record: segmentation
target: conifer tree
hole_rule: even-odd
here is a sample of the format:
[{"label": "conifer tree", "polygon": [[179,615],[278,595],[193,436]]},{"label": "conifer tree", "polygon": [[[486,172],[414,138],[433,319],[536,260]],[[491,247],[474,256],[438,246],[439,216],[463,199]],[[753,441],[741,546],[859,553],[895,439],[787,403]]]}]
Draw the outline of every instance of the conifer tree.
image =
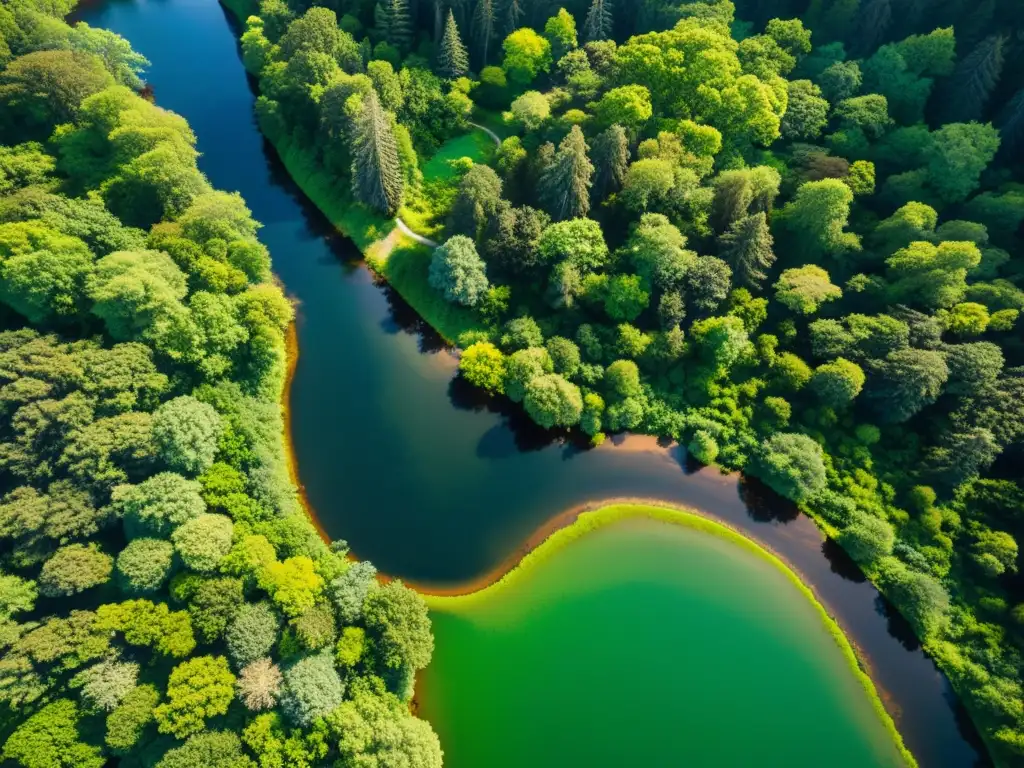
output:
[{"label": "conifer tree", "polygon": [[478,0],[471,24],[471,38],[482,66],[488,65],[490,41],[495,37],[497,21],[494,4],[495,0]]},{"label": "conifer tree", "polygon": [[853,27],[855,33],[850,47],[860,55],[866,56],[873,52],[885,38],[892,21],[892,13],[891,0],[863,0]]},{"label": "conifer tree", "polygon": [[595,166],[594,191],[598,199],[603,199],[608,195],[619,190],[623,184],[630,161],[630,153],[628,140],[625,129],[616,123],[597,136],[593,141],[592,154]]},{"label": "conifer tree", "polygon": [[390,22],[391,16],[390,14],[391,0],[381,0],[374,6],[374,26],[377,32],[381,35],[383,39],[388,40],[390,35]]},{"label": "conifer tree", "polygon": [[503,36],[507,36],[520,27],[524,13],[522,4],[522,0],[503,0],[503,3],[501,15],[502,31]]},{"label": "conifer tree", "polygon": [[945,102],[945,122],[966,122],[974,120],[980,120],[990,97],[1001,75],[1004,61],[1003,50],[1006,39],[1001,35],[993,35],[983,40],[963,59],[959,62],[949,81],[949,88]]},{"label": "conifer tree", "polygon": [[434,0],[433,6],[434,12],[434,33],[433,37],[435,42],[439,42],[443,34],[445,25],[445,12],[448,7],[448,0]]},{"label": "conifer tree", "polygon": [[589,42],[611,39],[612,35],[613,15],[612,0],[592,0],[585,24],[584,31],[585,40]]},{"label": "conifer tree", "polygon": [[753,289],[759,289],[767,276],[767,272],[775,262],[776,257],[772,250],[773,244],[765,213],[760,212],[737,219],[719,239],[721,258],[729,264],[738,281]]},{"label": "conifer tree", "polygon": [[466,74],[469,68],[468,54],[460,36],[453,12],[449,10],[444,33],[439,46],[437,60],[437,71],[439,75],[451,79],[461,77]]},{"label": "conifer tree", "polygon": [[404,193],[404,183],[397,145],[390,117],[381,105],[376,91],[371,88],[363,98],[361,112],[354,121],[352,144],[352,190],[357,200],[390,216],[394,215],[401,206]]},{"label": "conifer tree", "polygon": [[1024,87],[1016,92],[1014,96],[1003,109],[998,122],[1001,142],[1000,151],[1006,158],[1013,157],[1019,151],[1024,150]]},{"label": "conifer tree", "polygon": [[555,220],[565,220],[586,217],[590,207],[589,190],[591,186],[594,167],[587,155],[588,148],[583,133],[578,125],[574,125],[569,133],[562,141],[552,164],[541,178],[539,188],[540,197]]},{"label": "conifer tree", "polygon": [[388,0],[386,40],[390,44],[404,53],[409,51],[413,39],[412,24],[409,9],[408,0]]}]

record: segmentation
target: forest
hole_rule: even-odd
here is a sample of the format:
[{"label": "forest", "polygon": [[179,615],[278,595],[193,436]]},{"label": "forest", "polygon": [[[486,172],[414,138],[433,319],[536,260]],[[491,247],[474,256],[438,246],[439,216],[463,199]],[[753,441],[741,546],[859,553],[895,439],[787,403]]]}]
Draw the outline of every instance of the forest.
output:
[{"label": "forest", "polygon": [[146,61],[115,33],[63,21],[75,0],[12,0],[0,6],[0,744],[0,762],[32,768],[124,766],[266,768],[285,766],[441,766],[441,745],[429,725],[409,714],[414,674],[429,662],[434,644],[423,599],[399,582],[379,583],[371,563],[349,561],[345,542],[325,544],[299,504],[284,451],[281,400],[286,370],[286,333],[294,310],[272,278],[270,256],[256,236],[259,226],[239,195],[214,190],[196,166],[195,138],[186,121],[139,96]]},{"label": "forest", "polygon": [[[1024,533],[1024,352],[1022,228],[1024,216],[1024,26],[1014,0],[692,0],[568,0],[336,0],[313,6],[302,0],[223,0],[245,22],[241,40],[245,65],[258,80],[257,121],[284,158],[299,157],[318,205],[346,209],[348,231],[387,279],[461,349],[460,374],[472,384],[519,403],[538,425],[600,443],[609,432],[640,432],[680,441],[698,461],[745,471],[814,517],[896,606],[957,689],[997,762],[1017,765],[1024,757],[1024,593],[1017,542]],[[374,253],[395,216],[442,244],[434,250],[409,245]],[[499,134],[499,149],[448,157],[473,128],[471,120]]]}]

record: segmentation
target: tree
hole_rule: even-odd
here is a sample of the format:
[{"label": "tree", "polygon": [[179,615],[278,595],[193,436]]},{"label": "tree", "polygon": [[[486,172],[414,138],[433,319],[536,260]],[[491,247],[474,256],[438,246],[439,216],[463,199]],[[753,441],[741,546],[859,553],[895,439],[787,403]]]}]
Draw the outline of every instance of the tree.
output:
[{"label": "tree", "polygon": [[206,513],[187,521],[173,531],[171,535],[176,551],[186,566],[193,570],[201,572],[211,572],[216,569],[219,563],[228,553],[231,547],[233,524],[228,516]]},{"label": "tree", "polygon": [[529,85],[540,73],[549,71],[552,61],[551,44],[529,27],[516,30],[507,36],[503,44],[504,58],[502,66],[510,80],[522,86]]},{"label": "tree", "polygon": [[510,106],[510,114],[515,121],[528,131],[537,130],[550,116],[551,110],[549,101],[544,95],[537,91],[528,91],[514,99]]},{"label": "tree", "polygon": [[995,384],[1004,367],[1005,361],[1001,348],[992,342],[975,342],[962,344],[948,345],[943,350],[949,373],[949,377],[945,389],[947,393],[965,396],[972,396],[987,387]]},{"label": "tree", "polygon": [[338,618],[343,624],[354,624],[362,619],[364,602],[370,591],[377,586],[376,577],[377,570],[368,562],[360,561],[352,564],[337,578],[330,583],[330,596],[335,607]]},{"label": "tree", "polygon": [[895,300],[932,309],[940,307],[948,308],[958,303],[966,291],[967,272],[980,264],[981,254],[975,243],[959,241],[943,242],[937,245],[928,242],[916,241],[886,259],[887,275],[890,280],[889,292]]},{"label": "tree", "polygon": [[471,28],[471,36],[476,46],[481,66],[485,66],[489,63],[490,45],[491,41],[497,36],[497,28],[498,20],[495,6],[496,0],[478,0],[473,16]]},{"label": "tree", "polygon": [[912,570],[894,558],[886,558],[879,570],[878,580],[886,593],[912,625],[918,637],[930,638],[944,625],[949,607],[949,595],[940,583],[929,575]]},{"label": "tree", "polygon": [[612,0],[592,0],[586,19],[584,27],[584,36],[587,42],[606,40],[612,39],[613,29],[613,5]]},{"label": "tree", "polygon": [[884,360],[870,361],[867,366],[868,384],[864,396],[871,401],[876,416],[881,423],[900,423],[907,420],[937,399],[949,375],[949,370],[942,353],[928,350],[903,349],[890,353]]},{"label": "tree", "polygon": [[841,298],[843,290],[831,283],[828,272],[820,267],[812,264],[797,268],[785,270],[776,283],[776,300],[793,311],[802,314],[813,314],[825,303]]},{"label": "tree", "polygon": [[135,687],[128,692],[117,708],[113,710],[107,718],[105,742],[117,754],[125,754],[137,744],[141,737],[145,728],[154,720],[153,711],[160,701],[160,693],[151,685],[146,684]]},{"label": "tree", "polygon": [[1001,531],[994,531],[983,528],[976,533],[972,549],[971,558],[988,576],[993,577],[1001,575],[1007,571],[1016,572],[1017,568],[1018,546],[1016,541],[1011,534]]},{"label": "tree", "polygon": [[555,220],[580,219],[585,218],[590,208],[590,190],[594,168],[587,154],[588,148],[583,134],[579,127],[574,125],[567,136],[562,140],[554,162],[541,178],[538,193]]},{"label": "tree", "polygon": [[759,478],[781,495],[798,502],[806,500],[826,487],[826,473],[821,446],[805,434],[779,432],[765,439],[748,463],[747,471]]},{"label": "tree", "polygon": [[225,638],[229,654],[236,668],[244,667],[263,657],[269,656],[279,634],[280,620],[268,603],[246,603],[240,606],[228,627]]},{"label": "tree", "polygon": [[315,570],[313,561],[307,556],[302,555],[287,558],[284,562],[272,562],[265,567],[258,578],[261,587],[266,590],[273,600],[287,616],[297,616],[315,604],[323,589],[324,580]]},{"label": "tree", "polygon": [[626,246],[630,260],[637,272],[653,286],[663,291],[671,291],[681,285],[689,270],[694,266],[698,257],[694,252],[685,249],[687,239],[663,214],[643,214],[635,228]]},{"label": "tree", "polygon": [[964,201],[979,185],[980,176],[995,156],[999,146],[999,132],[990,124],[968,123],[951,123],[943,126],[932,134],[932,150],[929,156],[927,170],[928,183],[943,203],[955,203]]},{"label": "tree", "polygon": [[556,427],[569,427],[578,423],[582,414],[583,400],[579,388],[567,381],[560,375],[552,373],[538,376],[530,380],[526,388],[524,406],[527,412],[536,423],[548,429]]},{"label": "tree", "polygon": [[467,306],[475,306],[482,300],[489,286],[486,274],[486,265],[477,253],[475,245],[471,239],[463,235],[457,235],[452,237],[442,246],[435,249],[431,259],[429,273],[429,283],[432,288],[443,292],[447,301]]},{"label": "tree", "polygon": [[835,62],[827,67],[816,79],[824,98],[831,104],[839,103],[856,95],[862,85],[863,77],[860,66],[855,60],[848,62]]},{"label": "tree", "polygon": [[505,358],[502,352],[496,347],[488,342],[478,342],[464,350],[459,360],[459,370],[463,377],[472,384],[485,389],[493,393],[502,393],[505,374]]},{"label": "tree", "polygon": [[719,237],[720,255],[730,266],[738,281],[752,289],[759,290],[776,258],[773,249],[773,241],[764,211],[749,216],[745,216],[734,221],[726,232]]},{"label": "tree", "polygon": [[809,80],[788,81],[788,105],[780,126],[780,131],[783,138],[789,140],[812,140],[818,137],[828,123],[829,102],[823,97],[821,89]]},{"label": "tree", "polygon": [[882,558],[891,554],[895,538],[893,527],[887,522],[871,515],[860,512],[855,512],[850,523],[840,531],[837,541],[858,563],[871,564]]},{"label": "tree", "polygon": [[452,207],[449,223],[449,231],[466,236],[477,242],[489,219],[496,215],[501,200],[502,182],[493,169],[485,165],[474,165],[463,177],[459,184],[458,194]]},{"label": "tree", "polygon": [[815,371],[810,383],[811,387],[827,406],[838,409],[846,406],[862,391],[866,378],[864,372],[857,364],[840,357],[833,361],[819,366]]},{"label": "tree", "polygon": [[113,84],[114,80],[99,58],[79,51],[45,50],[28,53],[11,61],[0,75],[0,103],[3,107],[3,117],[0,124],[16,141],[33,139],[46,140],[56,125],[73,122],[77,116],[83,99]]},{"label": "tree", "polygon": [[3,748],[3,757],[27,768],[102,768],[105,760],[99,747],[83,742],[80,735],[80,720],[82,716],[75,702],[65,699],[58,699],[43,707],[20,724],[7,740]]},{"label": "tree", "polygon": [[411,47],[413,36],[412,21],[410,15],[408,0],[382,0],[386,5],[386,16],[387,20],[385,29],[387,42],[403,53],[407,52]]},{"label": "tree", "polygon": [[113,490],[111,496],[113,511],[123,518],[126,534],[130,537],[154,536],[166,537],[178,526],[202,514],[205,510],[199,483],[187,480],[179,475],[171,473],[160,473],[136,485],[118,485]]},{"label": "tree", "polygon": [[631,322],[636,319],[647,306],[650,296],[639,275],[617,275],[609,281],[605,294],[604,305],[606,313],[612,320]]},{"label": "tree", "polygon": [[454,16],[453,12],[449,9],[444,31],[437,54],[437,72],[440,76],[450,79],[455,79],[463,76],[469,71],[469,56],[465,46],[462,41]]},{"label": "tree", "polygon": [[434,643],[427,608],[422,596],[395,580],[369,593],[364,604],[364,620],[367,631],[373,638],[378,650],[378,657],[387,667],[408,669],[414,671],[426,667],[433,653]]},{"label": "tree", "polygon": [[281,708],[287,718],[297,725],[308,728],[315,719],[326,715],[342,703],[345,688],[328,652],[321,652],[300,659],[286,668],[283,673],[284,683],[281,698]]},{"label": "tree", "polygon": [[860,245],[858,236],[843,231],[847,224],[853,199],[853,193],[847,185],[838,179],[823,179],[804,183],[799,187],[795,196],[777,215],[776,219],[791,237],[795,246],[806,258],[817,260],[826,255],[859,250]]},{"label": "tree", "polygon": [[139,538],[128,542],[127,546],[118,554],[116,561],[117,580],[123,592],[132,595],[148,594],[158,591],[166,581],[171,570],[174,551],[173,545],[167,541],[151,538]]},{"label": "tree", "polygon": [[171,470],[192,475],[200,474],[212,465],[223,428],[222,420],[213,407],[190,396],[180,396],[164,403],[154,412],[152,431],[161,458]]},{"label": "tree", "polygon": [[249,710],[256,711],[271,709],[276,705],[280,694],[283,678],[279,667],[269,658],[260,658],[248,664],[242,669],[236,682],[238,697]]},{"label": "tree", "polygon": [[167,690],[168,701],[154,708],[154,715],[159,731],[183,739],[202,730],[208,718],[225,714],[233,697],[235,678],[229,669],[225,657],[205,655],[192,658],[176,666],[170,673]]},{"label": "tree", "polygon": [[726,298],[730,290],[732,273],[730,267],[723,260],[713,256],[701,256],[694,260],[687,272],[684,281],[691,305],[701,313],[713,313]]},{"label": "tree", "polygon": [[999,80],[1004,64],[1003,50],[1007,39],[999,33],[985,38],[974,47],[956,66],[948,82],[949,91],[947,98],[943,100],[944,123],[957,123],[981,119],[989,99]]},{"label": "tree", "polygon": [[609,127],[620,124],[635,136],[651,118],[653,114],[650,91],[645,86],[633,84],[614,88],[604,94],[594,107],[595,117],[600,123]]},{"label": "tree", "polygon": [[556,222],[547,227],[543,232],[537,244],[537,251],[542,263],[550,265],[566,262],[571,263],[584,273],[599,270],[607,264],[610,255],[600,224],[590,219],[577,218],[567,221]]},{"label": "tree", "polygon": [[544,36],[551,45],[552,54],[555,61],[560,59],[571,50],[577,47],[577,33],[575,20],[571,14],[562,7],[556,15],[548,19],[544,28]]},{"label": "tree", "polygon": [[716,372],[725,372],[737,362],[749,345],[749,337],[742,320],[733,316],[713,317],[695,322],[691,327],[691,334],[698,348],[701,358]]},{"label": "tree", "polygon": [[39,590],[42,595],[50,597],[70,596],[108,581],[113,569],[113,558],[102,552],[96,544],[69,544],[59,549],[44,563],[38,578]]},{"label": "tree", "polygon": [[619,125],[612,125],[593,140],[591,153],[595,169],[593,189],[597,199],[602,199],[621,188],[626,176],[630,161],[629,144],[625,129]]},{"label": "tree", "polygon": [[139,669],[139,664],[108,659],[90,667],[77,675],[76,681],[82,685],[82,696],[88,704],[102,711],[109,712],[117,708],[128,694],[136,687]]},{"label": "tree", "polygon": [[400,163],[397,144],[391,122],[386,115],[374,90],[370,89],[363,97],[361,110],[353,123],[352,148],[352,190],[357,200],[389,216],[394,215],[401,206],[404,193],[404,181]]}]

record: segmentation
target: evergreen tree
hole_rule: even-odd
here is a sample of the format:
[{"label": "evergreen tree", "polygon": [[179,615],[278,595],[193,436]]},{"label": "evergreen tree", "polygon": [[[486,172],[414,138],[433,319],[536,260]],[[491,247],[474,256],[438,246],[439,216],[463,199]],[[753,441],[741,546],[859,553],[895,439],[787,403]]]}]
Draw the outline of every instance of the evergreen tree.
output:
[{"label": "evergreen tree", "polygon": [[1019,151],[1024,150],[1024,88],[1021,88],[1013,97],[1003,109],[998,122],[1001,142],[1000,151],[1004,157],[1009,158],[1013,156]]},{"label": "evergreen tree", "polygon": [[767,272],[775,262],[776,257],[772,250],[773,244],[765,213],[759,212],[752,215],[745,216],[733,222],[728,231],[722,234],[719,239],[721,258],[730,265],[738,281],[753,289],[760,289],[763,282],[767,277]]},{"label": "evergreen tree", "polygon": [[435,42],[439,41],[443,34],[445,26],[445,12],[448,7],[448,0],[434,0],[433,6],[434,12],[434,33],[433,37]]},{"label": "evergreen tree", "polygon": [[352,190],[357,200],[390,216],[394,215],[401,206],[404,192],[404,183],[397,144],[390,118],[381,105],[376,91],[371,88],[363,98],[361,112],[354,121],[353,134]]},{"label": "evergreen tree", "polygon": [[594,167],[587,155],[588,148],[583,134],[578,125],[574,125],[569,133],[562,141],[553,163],[540,179],[539,194],[552,216],[557,220],[565,220],[586,217],[590,207],[589,190],[591,186]]},{"label": "evergreen tree", "polygon": [[584,28],[585,40],[589,42],[612,39],[613,11],[612,0],[592,0],[591,6],[587,16]]},{"label": "evergreen tree", "polygon": [[487,66],[489,58],[489,51],[490,43],[496,33],[496,16],[494,4],[495,0],[478,0],[472,21],[471,30],[471,38],[482,66]]},{"label": "evergreen tree", "polygon": [[599,200],[621,188],[627,172],[630,160],[629,144],[625,129],[616,123],[597,136],[594,140],[592,150],[596,173],[594,181],[594,191]]},{"label": "evergreen tree", "polygon": [[410,50],[413,38],[412,24],[409,9],[408,0],[388,0],[386,41],[405,54]]},{"label": "evergreen tree", "polygon": [[382,0],[374,6],[374,26],[377,32],[381,35],[383,39],[388,40],[390,35],[391,17],[390,9],[391,5],[391,0]]},{"label": "evergreen tree", "polygon": [[522,0],[503,0],[501,19],[503,36],[507,36],[520,27],[524,13],[522,5]]},{"label": "evergreen tree", "polygon": [[963,59],[959,62],[949,81],[949,88],[945,102],[945,122],[965,122],[981,119],[986,105],[1000,77],[1004,61],[1003,50],[1006,39],[1001,35],[993,35],[983,40]]},{"label": "evergreen tree", "polygon": [[458,78],[466,74],[469,68],[469,60],[467,50],[461,39],[453,12],[449,10],[444,33],[439,46],[437,61],[437,71],[441,76],[452,79]]},{"label": "evergreen tree", "polygon": [[885,38],[892,21],[892,13],[891,0],[863,0],[858,13],[856,22],[853,28],[855,32],[850,47],[860,55],[866,56],[873,52]]}]

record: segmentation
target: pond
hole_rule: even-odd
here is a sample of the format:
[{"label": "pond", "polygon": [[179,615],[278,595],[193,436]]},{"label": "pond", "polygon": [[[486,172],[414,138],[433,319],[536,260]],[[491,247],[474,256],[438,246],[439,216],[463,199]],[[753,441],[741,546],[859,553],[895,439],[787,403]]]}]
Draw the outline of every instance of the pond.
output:
[{"label": "pond", "polygon": [[372,560],[382,571],[421,586],[443,589],[473,581],[512,561],[545,524],[571,507],[614,497],[656,498],[693,507],[720,518],[781,555],[812,586],[860,650],[907,743],[923,766],[969,766],[978,759],[947,681],[918,647],[906,627],[836,547],[824,543],[813,523],[753,484],[706,469],[691,472],[679,448],[663,448],[647,438],[630,438],[589,452],[553,440],[514,408],[479,400],[454,378],[455,359],[400,299],[374,282],[351,242],[338,235],[292,184],[255,126],[253,85],[246,77],[229,17],[215,0],[93,0],[80,8],[78,18],[120,33],[153,62],[147,76],[158,104],[186,116],[197,136],[201,168],[217,188],[240,191],[263,226],[260,236],[273,255],[275,271],[298,304],[297,334],[301,353],[291,392],[292,437],[304,491],[328,536],[347,540],[357,556]]}]

